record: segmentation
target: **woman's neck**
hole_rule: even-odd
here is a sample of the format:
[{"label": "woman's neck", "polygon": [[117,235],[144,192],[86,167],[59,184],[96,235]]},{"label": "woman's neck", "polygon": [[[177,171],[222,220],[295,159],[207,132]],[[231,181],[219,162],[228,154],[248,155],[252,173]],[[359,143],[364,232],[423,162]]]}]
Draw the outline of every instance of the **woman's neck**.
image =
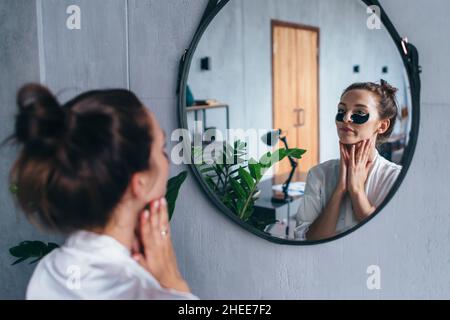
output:
[{"label": "woman's neck", "polygon": [[119,207],[114,210],[114,211],[109,221],[105,227],[92,229],[90,231],[100,234],[109,236],[113,238],[130,250],[132,249],[132,246],[135,239],[135,231],[137,224],[137,216],[132,213],[134,212],[131,208]]},{"label": "woman's neck", "polygon": [[377,150],[374,146],[370,151],[370,156],[369,158],[373,164],[374,160],[375,161],[378,151]]},{"label": "woman's neck", "polygon": [[[369,152],[369,158],[372,163],[373,164],[377,156],[378,150],[374,147],[373,146]],[[350,154],[352,146],[351,144],[347,145],[347,149]],[[355,156],[357,151],[358,150],[355,150]]]}]

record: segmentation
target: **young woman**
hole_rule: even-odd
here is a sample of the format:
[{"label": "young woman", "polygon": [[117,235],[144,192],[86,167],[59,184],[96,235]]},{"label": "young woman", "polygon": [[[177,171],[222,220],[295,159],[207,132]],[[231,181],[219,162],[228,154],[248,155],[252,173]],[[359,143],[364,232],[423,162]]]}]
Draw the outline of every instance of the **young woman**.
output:
[{"label": "young woman", "polygon": [[395,96],[397,90],[382,79],[381,84],[369,83],[355,83],[346,88],[341,97],[336,118],[336,125],[340,143],[340,159],[327,161],[314,167],[308,172],[304,195],[301,200],[297,216],[296,238],[304,240],[317,240],[331,237],[350,228],[371,215],[386,196],[397,177],[402,167],[383,158],[378,152],[376,147],[384,142],[392,133],[397,115],[397,108]]},{"label": "young woman", "polygon": [[19,91],[17,101],[19,109],[13,137],[21,146],[21,151],[11,171],[11,180],[18,185],[17,199],[20,206],[31,220],[50,229],[68,234],[68,238],[62,247],[54,250],[39,262],[29,283],[26,295],[27,299],[197,299],[190,292],[188,285],[179,273],[171,241],[166,202],[164,198],[169,169],[168,159],[165,152],[164,133],[155,118],[138,99],[134,94],[126,90],[102,90],[83,93],[62,106],[46,87],[35,84],[28,84]]}]

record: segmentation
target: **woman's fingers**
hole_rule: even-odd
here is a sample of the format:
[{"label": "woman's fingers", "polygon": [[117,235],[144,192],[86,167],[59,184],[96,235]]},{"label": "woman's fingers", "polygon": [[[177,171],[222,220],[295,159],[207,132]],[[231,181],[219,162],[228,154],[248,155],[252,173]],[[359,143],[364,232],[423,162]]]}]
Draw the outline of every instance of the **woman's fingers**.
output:
[{"label": "woman's fingers", "polygon": [[135,231],[135,235],[132,244],[131,250],[132,254],[136,253],[140,253],[142,248],[141,247],[139,237],[139,236]]},{"label": "woman's fingers", "polygon": [[156,200],[156,201],[150,216],[153,239],[154,244],[159,246],[162,242],[161,218],[161,213],[162,205],[160,199]]},{"label": "woman's fingers", "polygon": [[340,155],[341,159],[345,161],[345,157],[343,149],[344,149],[344,148],[342,144],[343,143],[339,143]]},{"label": "woman's fingers", "polygon": [[138,253],[136,253],[132,255],[133,259],[144,268],[147,269],[147,264],[145,259],[143,255]]},{"label": "woman's fingers", "polygon": [[347,165],[349,164],[350,158],[350,153],[349,149],[347,145],[344,145],[344,153],[347,161]]},{"label": "woman's fingers", "polygon": [[359,163],[363,161],[365,153],[366,141],[365,139],[363,142],[362,140],[359,144],[358,150],[356,158],[356,163]]},{"label": "woman's fingers", "polygon": [[159,213],[158,215],[160,204],[159,200],[157,200],[153,202],[151,207],[150,218],[151,226],[153,231],[158,227],[159,223]]},{"label": "woman's fingers", "polygon": [[167,203],[165,199],[153,201],[150,207],[150,211],[146,210],[144,212],[141,216],[140,227],[140,231],[141,241],[143,246],[143,250],[146,256],[147,256],[150,250],[161,244],[161,240],[168,235],[169,231],[168,215],[167,208]]},{"label": "woman's fingers", "polygon": [[170,239],[170,224],[169,219],[167,202],[164,196],[161,200],[160,213],[159,211],[160,217],[160,223],[161,237],[163,244],[164,249],[164,253],[167,259],[169,266],[167,267],[173,268],[172,272],[175,274],[179,274],[177,267],[176,259],[171,240]]},{"label": "woman's fingers", "polygon": [[355,147],[356,149],[355,145],[352,145],[351,148],[349,160],[349,165],[352,167],[356,166],[355,165]]},{"label": "woman's fingers", "polygon": [[365,165],[367,161],[368,157],[369,149],[369,144],[370,140],[364,140],[362,150],[363,148],[361,155],[361,162]]},{"label": "woman's fingers", "polygon": [[160,218],[159,222],[161,234],[164,237],[168,237],[169,235],[170,228],[168,214],[167,202],[165,198],[163,197],[160,202],[160,209],[159,216],[160,214],[159,220]]},{"label": "woman's fingers", "polygon": [[348,164],[349,158],[349,153],[346,145],[341,143],[340,144],[340,148],[341,156],[344,160],[346,165]]},{"label": "woman's fingers", "polygon": [[369,167],[372,162],[372,159],[370,158],[371,154],[370,153],[372,149],[372,148],[374,145],[374,141],[373,139],[369,139],[367,150],[366,161],[366,168]]},{"label": "woman's fingers", "polygon": [[355,147],[355,151],[354,160],[355,164],[358,163],[361,149],[361,142],[359,142],[353,147]]},{"label": "woman's fingers", "polygon": [[371,151],[374,144],[374,142],[372,138],[367,140],[366,153],[365,151],[366,155],[365,163],[367,162],[371,162]]},{"label": "woman's fingers", "polygon": [[362,163],[366,165],[370,158],[370,153],[373,142],[372,139],[367,139],[357,144],[358,148],[357,147],[358,150],[355,157],[355,163]]},{"label": "woman's fingers", "polygon": [[346,163],[347,165],[349,160],[349,155],[347,146],[345,145],[343,145],[343,150],[344,156]]},{"label": "woman's fingers", "polygon": [[148,254],[149,247],[151,247],[152,243],[152,228],[150,222],[150,213],[147,209],[141,214],[140,221],[140,233],[143,250],[146,257]]}]

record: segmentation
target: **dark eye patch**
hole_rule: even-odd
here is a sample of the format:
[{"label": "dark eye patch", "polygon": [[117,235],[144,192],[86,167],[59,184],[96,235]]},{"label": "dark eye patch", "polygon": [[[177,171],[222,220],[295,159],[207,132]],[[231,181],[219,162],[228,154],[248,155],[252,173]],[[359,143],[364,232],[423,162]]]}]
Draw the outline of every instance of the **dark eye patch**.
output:
[{"label": "dark eye patch", "polygon": [[[358,124],[363,124],[365,123],[369,120],[370,114],[361,115],[357,114],[352,114],[351,118],[353,123]],[[344,122],[344,120],[345,112],[340,112],[343,110],[338,110],[338,112],[336,116],[336,121],[340,122]]]},{"label": "dark eye patch", "polygon": [[351,117],[353,123],[358,124],[362,124],[366,123],[369,119],[369,114],[363,115],[353,114]]},{"label": "dark eye patch", "polygon": [[344,117],[345,113],[343,112],[340,111],[342,110],[339,110],[336,116],[336,121],[340,122],[344,122]]}]

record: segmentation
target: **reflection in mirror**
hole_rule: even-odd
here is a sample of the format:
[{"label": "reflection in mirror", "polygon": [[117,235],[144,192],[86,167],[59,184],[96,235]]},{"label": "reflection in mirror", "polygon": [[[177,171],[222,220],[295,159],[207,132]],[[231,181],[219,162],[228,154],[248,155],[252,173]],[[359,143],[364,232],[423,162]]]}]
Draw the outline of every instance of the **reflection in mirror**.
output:
[{"label": "reflection in mirror", "polygon": [[274,237],[296,240],[318,240],[328,238],[350,229],[369,217],[384,200],[402,168],[402,159],[411,128],[411,103],[408,78],[400,55],[390,35],[372,9],[359,0],[230,0],[215,17],[202,36],[194,54],[187,82],[186,109],[189,131],[202,142],[195,145],[196,165],[210,188],[226,206],[242,220]]}]

